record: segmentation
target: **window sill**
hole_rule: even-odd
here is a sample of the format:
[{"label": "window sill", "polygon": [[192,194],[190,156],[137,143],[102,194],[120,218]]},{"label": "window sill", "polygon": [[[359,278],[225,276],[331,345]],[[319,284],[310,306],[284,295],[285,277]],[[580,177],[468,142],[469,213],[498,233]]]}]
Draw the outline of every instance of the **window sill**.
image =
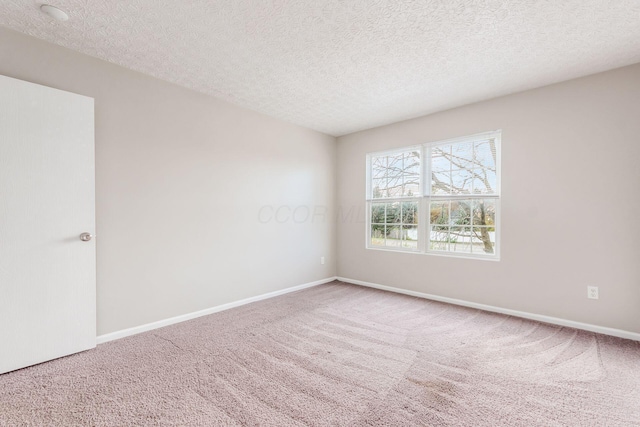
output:
[{"label": "window sill", "polygon": [[457,258],[475,260],[488,261],[492,261],[496,262],[501,260],[499,256],[488,256],[478,255],[462,254],[450,253],[438,252],[434,251],[422,252],[418,250],[404,249],[394,249],[378,247],[367,246],[366,249],[369,250],[398,253],[405,253],[420,255],[425,255],[442,257],[451,258]]}]

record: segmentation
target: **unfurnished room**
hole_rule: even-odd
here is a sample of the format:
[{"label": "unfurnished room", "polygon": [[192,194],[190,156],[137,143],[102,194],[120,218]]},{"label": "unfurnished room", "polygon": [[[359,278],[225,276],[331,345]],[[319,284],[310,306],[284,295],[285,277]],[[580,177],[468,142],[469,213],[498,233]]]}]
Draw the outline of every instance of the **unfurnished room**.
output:
[{"label": "unfurnished room", "polygon": [[640,1],[593,0],[1,0],[0,5],[0,427],[23,426],[299,426],[640,427]]}]

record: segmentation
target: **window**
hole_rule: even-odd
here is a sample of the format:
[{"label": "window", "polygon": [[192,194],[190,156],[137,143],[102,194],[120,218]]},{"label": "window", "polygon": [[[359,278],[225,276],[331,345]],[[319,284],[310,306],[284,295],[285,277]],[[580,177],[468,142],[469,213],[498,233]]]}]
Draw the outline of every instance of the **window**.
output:
[{"label": "window", "polygon": [[499,208],[500,198],[500,131],[487,133],[382,152],[367,154],[367,248],[498,259]]}]

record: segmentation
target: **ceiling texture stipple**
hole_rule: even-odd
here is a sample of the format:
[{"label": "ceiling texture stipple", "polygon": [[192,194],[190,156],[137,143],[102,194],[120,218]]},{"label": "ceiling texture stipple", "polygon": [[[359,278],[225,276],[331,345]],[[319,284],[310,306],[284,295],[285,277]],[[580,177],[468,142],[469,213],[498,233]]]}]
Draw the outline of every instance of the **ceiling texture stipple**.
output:
[{"label": "ceiling texture stipple", "polygon": [[39,12],[40,2],[29,0],[1,0],[0,5],[0,25],[93,56],[199,91],[256,111],[332,135],[337,136],[539,86],[640,62],[640,0],[335,0],[195,0],[173,1],[143,0],[56,0],[53,4],[69,13],[70,20],[61,24]]}]

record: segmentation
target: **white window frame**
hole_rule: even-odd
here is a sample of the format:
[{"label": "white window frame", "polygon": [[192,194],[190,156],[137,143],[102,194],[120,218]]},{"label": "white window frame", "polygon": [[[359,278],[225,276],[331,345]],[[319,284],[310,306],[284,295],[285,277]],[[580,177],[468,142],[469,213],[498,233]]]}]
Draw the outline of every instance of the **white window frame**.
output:
[{"label": "white window frame", "polygon": [[[366,160],[366,248],[374,250],[397,252],[404,252],[439,256],[500,261],[501,209],[501,129],[472,135],[381,151],[367,153]],[[495,238],[493,254],[467,253],[431,250],[430,245],[431,215],[429,214],[431,202],[439,200],[447,201],[455,200],[490,199],[495,200]],[[442,145],[473,142],[485,139],[494,139],[496,149],[496,185],[495,194],[431,195],[431,157],[433,148]],[[371,219],[372,203],[382,203],[405,202],[410,200],[418,202],[418,236],[417,249],[409,248],[371,245]],[[373,199],[372,176],[372,158],[391,155],[406,152],[413,150],[420,150],[420,175],[419,194],[414,196],[379,198]]]}]

